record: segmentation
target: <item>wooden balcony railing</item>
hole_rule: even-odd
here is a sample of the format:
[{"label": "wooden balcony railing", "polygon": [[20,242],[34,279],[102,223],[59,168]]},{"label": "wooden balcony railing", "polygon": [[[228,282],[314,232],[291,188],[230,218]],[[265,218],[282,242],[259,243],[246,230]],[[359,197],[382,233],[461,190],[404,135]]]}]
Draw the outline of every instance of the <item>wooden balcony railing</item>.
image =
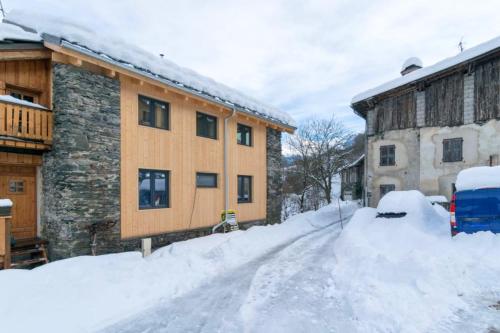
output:
[{"label": "wooden balcony railing", "polygon": [[20,104],[16,104],[8,102],[0,101],[0,136],[1,136],[39,142],[49,146],[52,142],[52,134],[53,118],[52,111],[45,109],[36,108]]}]

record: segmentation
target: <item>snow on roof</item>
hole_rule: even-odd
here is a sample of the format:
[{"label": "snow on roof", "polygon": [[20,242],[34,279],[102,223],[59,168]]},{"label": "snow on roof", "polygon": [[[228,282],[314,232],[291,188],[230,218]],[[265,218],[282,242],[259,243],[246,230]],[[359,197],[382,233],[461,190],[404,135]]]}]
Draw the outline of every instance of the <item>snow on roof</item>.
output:
[{"label": "snow on roof", "polygon": [[500,166],[488,167],[490,166],[485,166],[481,167],[475,167],[463,170],[458,174],[456,183],[456,187],[457,191],[472,190],[480,189],[485,188],[500,188]]},{"label": "snow on roof", "polygon": [[365,155],[363,154],[359,157],[353,162],[348,165],[347,165],[341,169],[341,171],[354,166],[358,164],[358,163],[364,159]]},{"label": "snow on roof", "polygon": [[45,110],[48,109],[41,105],[27,101],[19,99],[9,95],[0,95],[0,101],[13,104],[22,105],[34,108],[43,109]]},{"label": "snow on roof", "polygon": [[28,32],[17,26],[10,24],[0,23],[0,41],[19,41],[36,42],[40,42],[41,38],[35,33]]},{"label": "snow on roof", "polygon": [[491,51],[500,48],[500,36],[493,39],[466,50],[453,57],[447,58],[433,65],[416,70],[406,75],[385,83],[376,87],[356,95],[351,99],[351,104],[353,104],[388,91],[401,86],[418,80],[444,70],[461,63],[474,58]]},{"label": "snow on roof", "polygon": [[61,39],[61,46],[69,48],[136,72],[156,80],[222,104],[228,107],[236,107],[238,111],[247,112],[262,118],[294,128],[294,122],[290,115],[273,107],[260,102],[236,90],[207,77],[203,76],[192,70],[181,67],[170,61],[153,54],[114,36],[110,39],[101,32],[92,30],[92,24],[80,24],[65,18],[35,13],[28,13],[24,11],[14,10],[8,13],[6,20],[15,24],[35,30],[45,39]]},{"label": "snow on roof", "polygon": [[0,207],[11,207],[13,206],[13,202],[9,199],[0,199]]},{"label": "snow on roof", "polygon": [[421,60],[417,57],[410,57],[404,62],[402,66],[401,71],[403,71],[409,67],[413,65],[414,66],[423,67],[423,64]]}]

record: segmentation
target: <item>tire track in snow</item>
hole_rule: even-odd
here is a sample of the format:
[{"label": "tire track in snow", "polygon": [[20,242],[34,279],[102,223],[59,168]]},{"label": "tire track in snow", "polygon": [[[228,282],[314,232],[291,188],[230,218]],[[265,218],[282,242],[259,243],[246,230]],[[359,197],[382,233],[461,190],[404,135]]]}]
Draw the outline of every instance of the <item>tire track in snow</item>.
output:
[{"label": "tire track in snow", "polygon": [[[340,232],[339,228],[340,220],[331,224],[300,236],[283,245],[277,246],[265,254],[238,268],[223,274],[185,295],[166,302],[162,302],[130,318],[104,329],[103,332],[222,332],[258,332],[265,328],[258,326],[254,326],[249,320],[253,315],[255,320],[260,321],[258,313],[270,299],[277,299],[268,295],[260,295],[255,292],[263,281],[263,273],[272,271],[272,267],[277,267],[278,271],[271,274],[277,279],[289,280],[300,272],[296,270],[300,265],[301,259],[310,263],[313,256],[330,245]],[[278,295],[280,291],[279,285],[274,285],[274,292]],[[273,303],[273,310],[280,311],[279,306]],[[261,296],[263,302],[251,303]],[[285,290],[288,294],[291,286],[286,286]],[[348,220],[351,216],[347,216],[342,220]],[[263,315],[269,319],[268,312]],[[282,318],[286,322],[290,318]],[[258,286],[252,288],[253,283]]]}]

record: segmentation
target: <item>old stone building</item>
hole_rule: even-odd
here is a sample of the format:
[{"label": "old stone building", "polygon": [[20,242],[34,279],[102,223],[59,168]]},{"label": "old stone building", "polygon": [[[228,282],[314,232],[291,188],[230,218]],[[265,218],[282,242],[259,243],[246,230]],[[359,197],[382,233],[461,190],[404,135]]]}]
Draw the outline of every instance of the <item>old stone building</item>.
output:
[{"label": "old stone building", "polygon": [[365,190],[368,206],[376,206],[380,198],[388,191],[418,189],[427,195],[445,195],[449,200],[453,192],[457,173],[462,169],[476,166],[495,165],[499,164],[500,144],[500,37],[466,50],[455,56],[424,68],[417,58],[409,59],[402,68],[401,77],[355,96],[352,101],[352,109],[366,121],[366,129]]},{"label": "old stone building", "polygon": [[[13,200],[11,235],[17,240],[40,238],[47,241],[51,260],[80,255],[110,253],[138,248],[143,240],[151,241],[154,247],[209,233],[222,220],[221,211],[231,210],[236,212],[236,219],[243,228],[256,224],[277,223],[281,221],[282,178],[281,173],[281,133],[294,131],[293,120],[286,114],[210,79],[121,41],[105,40],[97,42],[98,34],[56,22],[34,21],[28,17],[26,22],[2,23],[0,51],[0,197]],[[32,23],[39,31],[27,28]]]}]

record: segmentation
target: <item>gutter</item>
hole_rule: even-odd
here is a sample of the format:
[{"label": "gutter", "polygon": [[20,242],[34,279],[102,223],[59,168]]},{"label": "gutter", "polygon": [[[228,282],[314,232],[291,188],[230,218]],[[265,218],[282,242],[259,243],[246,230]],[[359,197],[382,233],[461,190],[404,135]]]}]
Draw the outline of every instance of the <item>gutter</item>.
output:
[{"label": "gutter", "polygon": [[229,134],[228,129],[228,120],[235,116],[236,112],[236,108],[232,108],[232,113],[228,116],[224,118],[224,167],[223,165],[224,171],[223,169],[224,177],[224,208],[226,213],[229,208],[229,183],[228,160],[228,138]]}]

